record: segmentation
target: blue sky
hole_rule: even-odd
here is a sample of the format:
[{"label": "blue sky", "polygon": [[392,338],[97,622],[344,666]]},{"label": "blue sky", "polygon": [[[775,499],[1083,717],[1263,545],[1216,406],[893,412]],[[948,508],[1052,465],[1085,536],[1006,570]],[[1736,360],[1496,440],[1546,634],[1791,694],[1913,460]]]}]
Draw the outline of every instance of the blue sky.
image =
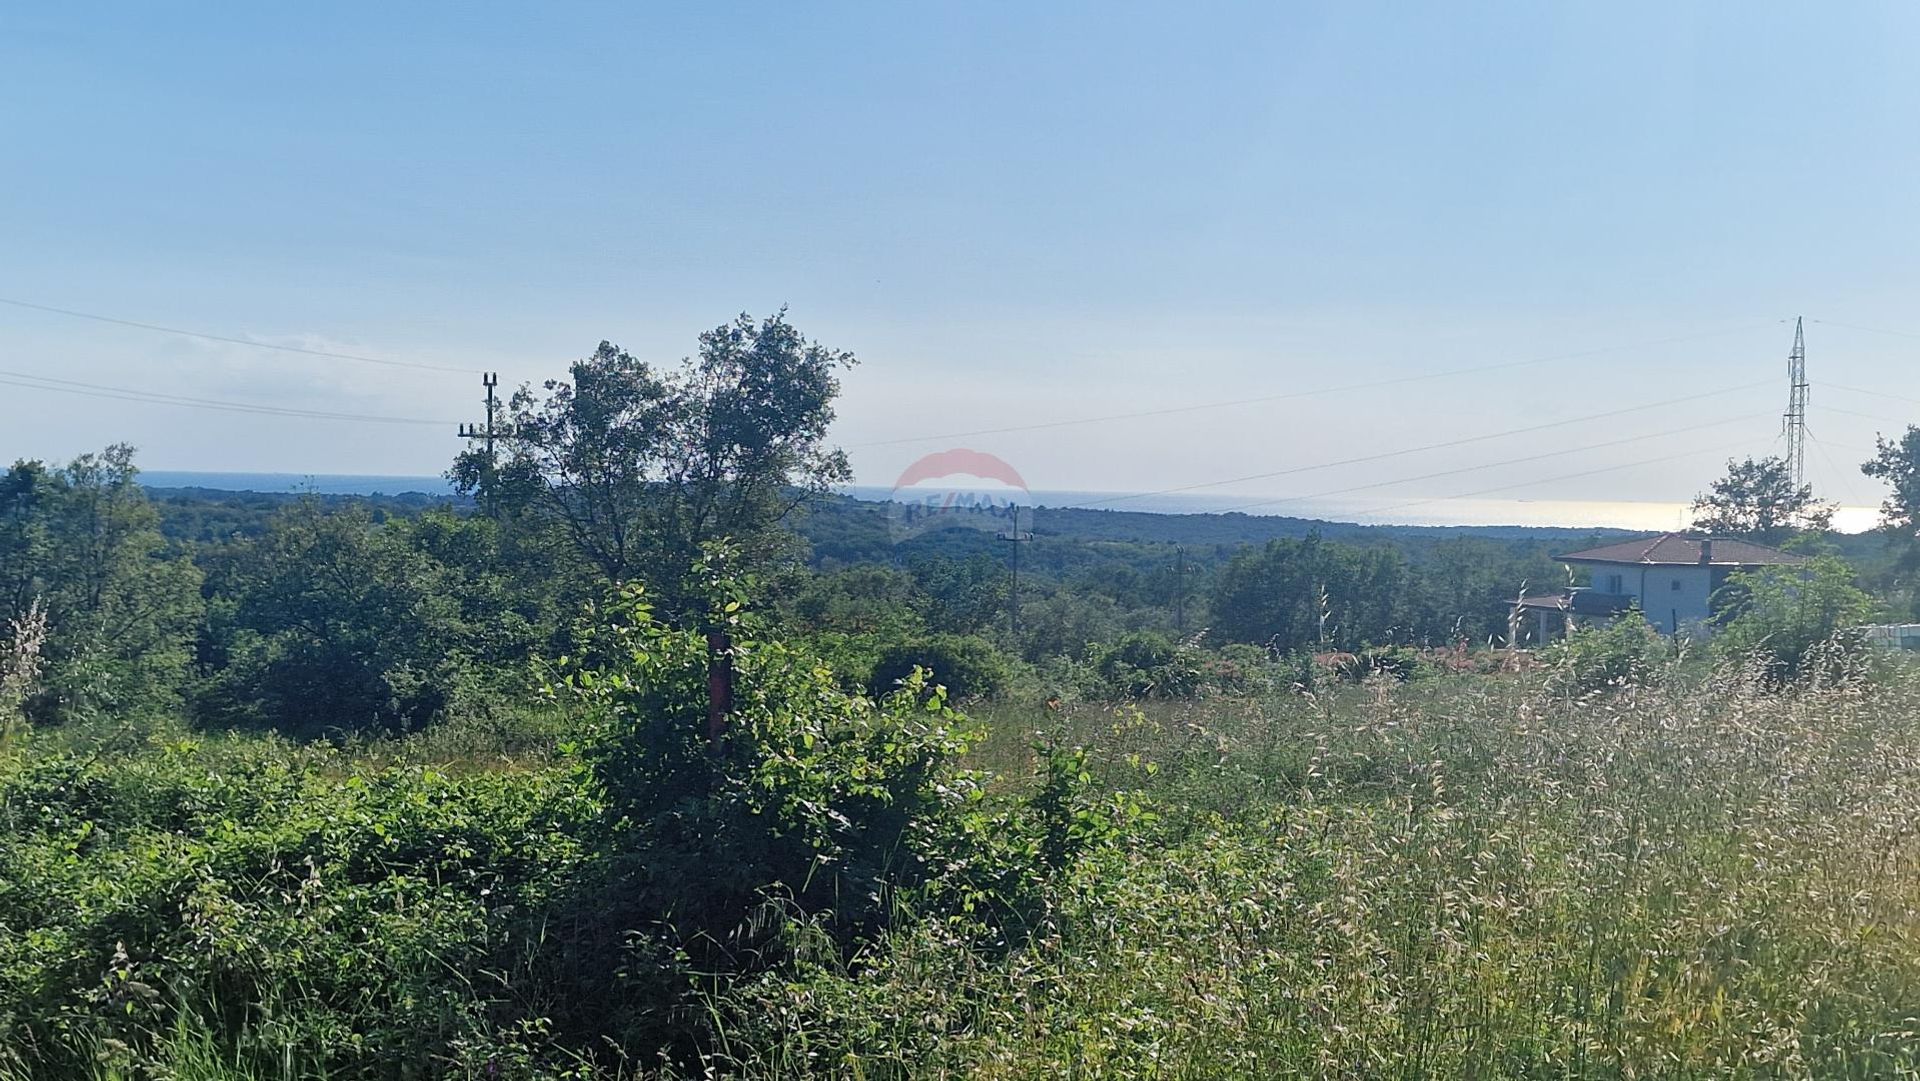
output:
[{"label": "blue sky", "polygon": [[[837,426],[864,483],[885,484],[916,456],[958,442],[1007,457],[1036,488],[1134,490],[1185,485],[1743,387],[1702,399],[1522,436],[1222,491],[1293,495],[1460,468],[1458,476],[1373,489],[1387,502],[1512,485],[1515,498],[1684,500],[1731,454],[1773,450],[1793,315],[1808,315],[1818,483],[1850,504],[1879,498],[1853,468],[1876,431],[1920,416],[1920,341],[1915,191],[1920,191],[1920,10],[1908,5],[1127,5],[1105,4],[547,6],[356,5],[9,9],[0,27],[0,297],[263,341],[544,379],[606,338],[667,362],[732,313],[787,306],[804,331],[857,354]],[[473,378],[262,351],[0,306],[0,370],[213,399],[433,420],[472,419]],[[450,428],[264,418],[0,386],[0,456],[61,457],[124,438],[155,468],[437,473],[455,448]],[[1491,372],[1167,416],[911,443],[885,441],[1318,389],[1614,347],[1615,351]],[[1688,456],[1528,487],[1525,482],[1665,455]],[[1529,456],[1606,442],[1617,445],[1535,463]]]}]

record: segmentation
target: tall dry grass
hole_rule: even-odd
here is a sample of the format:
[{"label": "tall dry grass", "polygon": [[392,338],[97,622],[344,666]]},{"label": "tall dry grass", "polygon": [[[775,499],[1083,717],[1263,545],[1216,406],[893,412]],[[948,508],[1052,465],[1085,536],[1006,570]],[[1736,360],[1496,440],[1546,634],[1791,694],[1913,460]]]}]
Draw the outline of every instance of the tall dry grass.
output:
[{"label": "tall dry grass", "polygon": [[850,967],[829,964],[721,1006],[735,1035],[732,1068],[753,1076],[1188,1077],[1914,1077],[1920,1060],[1920,687],[1910,675],[1803,694],[1766,694],[1737,672],[1570,700],[1503,678],[1363,690],[1335,699],[1082,712],[1065,723],[1098,748],[1111,784],[1146,789],[1161,817],[1085,863],[1042,936],[1004,955],[978,951],[928,922]]},{"label": "tall dry grass", "polygon": [[24,612],[9,622],[6,639],[0,642],[0,748],[13,741],[24,722],[24,706],[34,691],[41,667],[41,656],[49,629],[45,608],[36,600]]}]

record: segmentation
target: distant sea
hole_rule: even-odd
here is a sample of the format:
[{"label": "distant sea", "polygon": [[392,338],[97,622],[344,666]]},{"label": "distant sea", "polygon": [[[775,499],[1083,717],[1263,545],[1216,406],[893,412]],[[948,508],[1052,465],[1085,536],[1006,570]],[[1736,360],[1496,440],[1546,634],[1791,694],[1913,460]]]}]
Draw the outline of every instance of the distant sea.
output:
[{"label": "distant sea", "polygon": [[422,476],[310,474],[141,470],[140,479],[146,487],[169,488],[203,488],[226,491],[273,493],[306,493],[336,495],[398,495],[408,493],[452,495],[452,486],[444,477]]},{"label": "distant sea", "polygon": [[[1106,492],[1032,491],[1032,504],[1042,507],[1070,507],[1167,514],[1240,513],[1374,524],[1461,526],[1525,526],[1606,527],[1645,530],[1679,529],[1684,525],[1687,507],[1682,503],[1544,500],[1439,499],[1369,514],[1391,500],[1299,500],[1276,496],[1263,504],[1259,495],[1211,495],[1187,493],[1148,495]],[[146,486],[168,488],[190,487],[270,493],[452,495],[452,487],[444,477],[422,476],[210,472],[152,470],[140,474]],[[1871,528],[1877,513],[1873,508],[1844,507],[1835,522],[1845,532]],[[885,501],[891,489],[856,485],[842,491],[857,499]]]},{"label": "distant sea", "polygon": [[[1166,514],[1244,514],[1378,525],[1446,526],[1517,526],[1670,530],[1682,527],[1687,506],[1679,503],[1546,500],[1439,499],[1417,501],[1415,497],[1359,499],[1322,498],[1312,499],[1254,494],[1151,494],[1111,492],[1036,490],[1030,496],[1033,506]],[[843,490],[858,499],[885,501],[892,494],[889,488],[853,486]],[[1412,504],[1404,507],[1380,508],[1392,504]]]}]

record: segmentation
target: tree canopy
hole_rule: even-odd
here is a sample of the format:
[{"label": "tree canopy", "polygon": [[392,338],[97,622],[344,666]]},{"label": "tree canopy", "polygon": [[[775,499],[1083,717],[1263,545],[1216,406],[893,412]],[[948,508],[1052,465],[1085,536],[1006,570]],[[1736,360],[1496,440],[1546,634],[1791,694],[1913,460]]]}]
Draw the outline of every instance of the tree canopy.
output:
[{"label": "tree canopy", "polygon": [[35,609],[44,616],[46,640],[37,691],[26,704],[28,714],[42,720],[73,720],[107,711],[134,712],[171,706],[188,674],[193,634],[200,616],[199,573],[188,559],[170,552],[158,529],[158,515],[137,483],[132,447],[119,443],[98,454],[85,454],[58,469],[37,461],[19,461],[0,478],[0,625],[12,624]]},{"label": "tree canopy", "polygon": [[1882,525],[1912,537],[1920,528],[1920,427],[1910,426],[1898,440],[1876,437],[1876,456],[1861,466],[1862,472],[1867,476],[1887,483],[1892,489],[1881,505]]},{"label": "tree canopy", "polygon": [[707,542],[725,538],[751,562],[771,561],[785,550],[788,534],[773,528],[802,501],[852,477],[846,456],[825,442],[840,384],[836,374],[854,363],[853,355],[806,340],[781,311],[757,321],[745,314],[700,336],[698,356],[669,371],[656,368],[608,341],[570,369],[570,379],[546,381],[543,394],[524,386],[511,398],[504,461],[496,465],[479,449],[460,455],[450,474],[465,492],[486,490],[509,514],[532,515],[561,527],[579,554],[611,585],[647,577],[667,616],[689,610],[680,584]]},{"label": "tree canopy", "polygon": [[1815,498],[1811,485],[1794,484],[1787,462],[1778,457],[1729,461],[1726,475],[1713,483],[1710,490],[1697,496],[1692,504],[1694,528],[1705,532],[1739,537],[1765,544],[1778,544],[1803,531],[1824,531],[1830,528],[1835,505]]}]

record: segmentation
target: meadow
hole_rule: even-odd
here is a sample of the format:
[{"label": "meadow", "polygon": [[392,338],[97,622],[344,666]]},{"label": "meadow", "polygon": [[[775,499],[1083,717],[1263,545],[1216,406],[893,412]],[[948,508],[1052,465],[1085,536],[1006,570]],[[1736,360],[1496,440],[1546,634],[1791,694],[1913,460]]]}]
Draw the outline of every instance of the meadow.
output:
[{"label": "meadow", "polygon": [[4,1075],[186,1078],[683,1076],[802,1077],[1907,1077],[1920,1069],[1920,680],[1906,669],[1778,694],[1741,669],[1679,661],[1635,683],[1575,697],[1538,671],[1176,702],[1050,704],[1011,698],[950,720],[980,738],[940,768],[994,831],[1035,830],[1036,845],[994,850],[1039,896],[1012,920],[953,904],[952,880],[981,881],[960,859],[889,895],[880,930],[851,937],[799,902],[756,907],[766,963],[724,978],[687,966],[679,1005],[656,1019],[624,1017],[619,1032],[660,1036],[655,1046],[611,1046],[608,1017],[571,997],[623,993],[582,973],[579,935],[608,794],[581,765],[569,709],[456,724],[411,738],[325,749],[266,737],[105,728],[16,737],[0,766],[0,1020],[11,1034]]}]

